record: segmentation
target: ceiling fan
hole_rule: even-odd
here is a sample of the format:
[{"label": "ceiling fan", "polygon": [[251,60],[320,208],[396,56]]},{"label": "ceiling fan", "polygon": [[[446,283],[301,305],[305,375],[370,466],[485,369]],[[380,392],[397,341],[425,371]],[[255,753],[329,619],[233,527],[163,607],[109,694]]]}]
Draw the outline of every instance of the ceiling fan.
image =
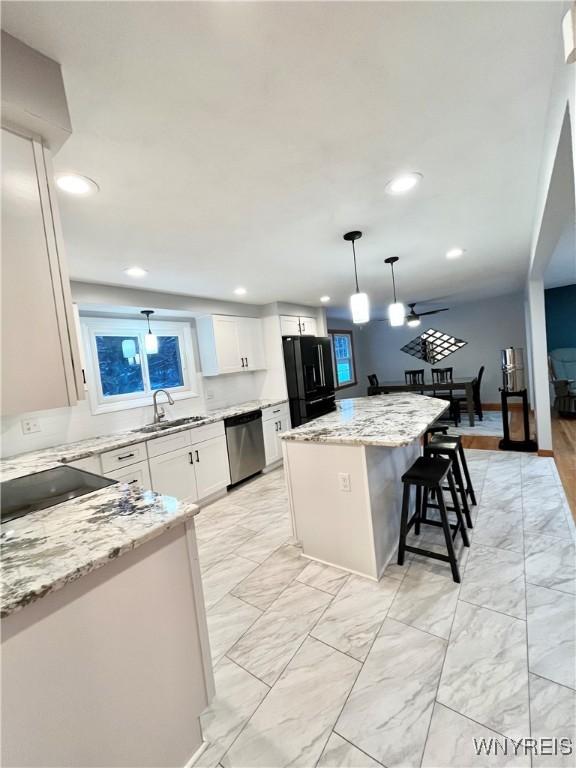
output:
[{"label": "ceiling fan", "polygon": [[[408,313],[405,317],[406,324],[410,327],[417,327],[420,323],[420,317],[434,314],[449,310],[449,308],[442,308],[421,312],[416,312],[415,307],[418,302],[412,302],[407,305],[410,311]],[[388,319],[378,319],[382,322],[388,322]]]},{"label": "ceiling fan", "polygon": [[410,310],[406,317],[406,322],[408,326],[413,327],[419,325],[421,317],[427,315],[435,314],[441,312],[450,310],[448,308],[443,308],[421,312],[416,313],[415,308],[417,301],[412,303],[407,303]]}]

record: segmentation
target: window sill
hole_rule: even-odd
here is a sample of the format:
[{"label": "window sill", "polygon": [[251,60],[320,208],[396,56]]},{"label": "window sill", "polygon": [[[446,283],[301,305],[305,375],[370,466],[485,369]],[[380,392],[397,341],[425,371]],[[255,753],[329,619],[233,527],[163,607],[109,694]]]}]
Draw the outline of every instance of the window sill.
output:
[{"label": "window sill", "polygon": [[[138,408],[153,406],[153,397],[149,396],[145,397],[107,403],[102,403],[91,407],[92,415],[99,415],[107,413],[116,412]],[[196,398],[199,397],[199,393],[188,390],[184,392],[176,392],[170,393],[174,401]],[[159,403],[163,408],[166,403],[165,398]]]}]

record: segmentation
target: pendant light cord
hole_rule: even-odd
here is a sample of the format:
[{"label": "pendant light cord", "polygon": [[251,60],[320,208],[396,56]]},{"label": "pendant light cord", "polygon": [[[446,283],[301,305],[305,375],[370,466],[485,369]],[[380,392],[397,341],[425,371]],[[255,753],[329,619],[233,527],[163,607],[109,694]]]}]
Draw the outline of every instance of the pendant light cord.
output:
[{"label": "pendant light cord", "polygon": [[394,299],[394,303],[397,303],[396,298],[395,280],[394,269],[394,265],[393,263],[389,266],[391,266],[392,273],[393,289]]},{"label": "pendant light cord", "polygon": [[356,293],[360,293],[359,289],[357,272],[356,257],[354,240],[352,240],[353,256],[354,261],[355,279],[356,289]]}]

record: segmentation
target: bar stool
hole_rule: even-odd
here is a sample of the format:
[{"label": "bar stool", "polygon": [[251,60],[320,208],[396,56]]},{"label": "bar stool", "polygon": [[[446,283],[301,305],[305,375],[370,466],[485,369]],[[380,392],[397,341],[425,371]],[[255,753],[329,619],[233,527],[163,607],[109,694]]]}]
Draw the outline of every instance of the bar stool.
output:
[{"label": "bar stool", "polygon": [[429,440],[427,444],[424,448],[424,455],[437,456],[445,456],[452,460],[455,480],[462,499],[462,504],[468,527],[473,528],[470,513],[468,502],[468,496],[472,505],[476,505],[476,499],[462,443],[460,436],[449,435],[445,434],[434,434]]},{"label": "bar stool", "polygon": [[[403,565],[406,551],[450,563],[454,582],[460,583],[460,576],[453,542],[459,531],[465,546],[470,546],[452,474],[452,463],[450,459],[430,457],[419,457],[402,477],[403,489],[401,524],[398,557],[398,564]],[[414,526],[415,534],[419,536],[421,523],[442,527],[448,552],[446,555],[406,544],[407,532]],[[447,481],[451,495],[457,520],[456,524],[450,524],[441,486]],[[441,521],[428,520],[426,514],[428,503],[428,496],[431,492],[436,495]],[[412,485],[416,487],[416,506],[414,514],[409,520],[410,493]]]},{"label": "bar stool", "polygon": [[423,444],[425,448],[428,444],[430,438],[434,435],[440,433],[447,436],[448,428],[446,425],[434,424],[429,427],[426,430],[423,437]]}]

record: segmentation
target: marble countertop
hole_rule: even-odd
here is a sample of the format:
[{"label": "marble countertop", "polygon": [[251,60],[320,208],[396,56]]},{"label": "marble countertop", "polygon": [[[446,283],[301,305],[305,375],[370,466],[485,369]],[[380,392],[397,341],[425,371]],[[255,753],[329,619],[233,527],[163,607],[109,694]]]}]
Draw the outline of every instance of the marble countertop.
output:
[{"label": "marble countertop", "polygon": [[197,421],[164,429],[156,433],[146,432],[140,428],[124,432],[90,438],[77,442],[61,445],[2,459],[0,463],[1,479],[4,481],[45,470],[62,463],[69,463],[108,451],[129,446],[144,441],[148,441],[186,430],[192,429],[256,410],[274,406],[287,401],[282,398],[249,401],[222,409],[215,410],[204,415]]},{"label": "marble countertop", "polygon": [[35,512],[2,525],[0,544],[2,560],[2,591],[0,603],[0,616],[5,617],[128,552],[192,517],[199,511],[197,505],[180,501],[175,498],[133,488],[127,484],[119,483],[47,509]]},{"label": "marble countertop", "polygon": [[391,447],[405,446],[420,438],[428,427],[448,408],[448,403],[442,400],[411,393],[403,393],[337,400],[337,410],[279,435],[282,440],[323,443]]}]

